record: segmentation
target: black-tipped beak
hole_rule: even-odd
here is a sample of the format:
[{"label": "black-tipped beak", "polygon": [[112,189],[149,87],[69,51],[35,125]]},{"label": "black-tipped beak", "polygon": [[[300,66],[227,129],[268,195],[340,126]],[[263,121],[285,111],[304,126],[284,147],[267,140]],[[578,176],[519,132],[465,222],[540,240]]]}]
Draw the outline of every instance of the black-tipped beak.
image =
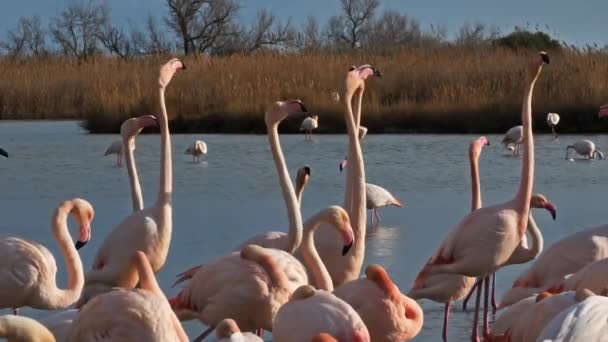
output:
[{"label": "black-tipped beak", "polygon": [[541,52],[540,55],[543,62],[543,63],[548,64],[550,64],[550,58],[547,53],[543,52]]},{"label": "black-tipped beak", "polygon": [[311,168],[308,166],[304,166],[304,170],[307,175],[310,176],[311,174]]},{"label": "black-tipped beak", "polygon": [[374,76],[379,77],[381,78],[383,75],[383,74],[379,69],[373,68],[374,74]]},{"label": "black-tipped beak", "polygon": [[7,151],[3,150],[5,149],[0,148],[0,155],[4,156],[4,157],[8,158],[8,154]]},{"label": "black-tipped beak", "polygon": [[85,246],[86,245],[88,241],[77,241],[75,245],[76,250],[78,250]]},{"label": "black-tipped beak", "polygon": [[183,70],[187,69],[186,64],[182,61],[181,60],[182,65],[182,69],[185,69]]},{"label": "black-tipped beak", "polygon": [[301,110],[303,113],[307,113],[309,112],[307,108],[305,107],[303,103],[299,103]]},{"label": "black-tipped beak", "polygon": [[343,246],[342,255],[343,256],[345,256],[350,250],[353,244],[352,241],[350,244],[346,245]]}]

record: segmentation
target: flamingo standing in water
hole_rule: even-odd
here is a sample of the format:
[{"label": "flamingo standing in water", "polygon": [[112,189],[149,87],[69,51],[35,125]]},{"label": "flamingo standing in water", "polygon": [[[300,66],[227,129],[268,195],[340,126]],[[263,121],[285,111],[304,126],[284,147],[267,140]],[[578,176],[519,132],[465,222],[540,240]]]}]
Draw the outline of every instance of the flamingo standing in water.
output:
[{"label": "flamingo standing in water", "polygon": [[241,330],[233,319],[225,319],[219,323],[216,329],[216,342],[264,342],[261,338],[254,334],[250,333],[241,333]]},{"label": "flamingo standing in water", "polygon": [[597,149],[595,145],[592,141],[585,139],[578,141],[573,145],[568,145],[566,151],[566,155],[565,159],[569,161],[569,153],[571,149],[574,149],[577,154],[584,156],[585,159],[597,159],[595,158],[603,159],[604,157],[603,153]]},{"label": "flamingo standing in water", "polygon": [[[138,250],[129,260],[131,269],[138,274],[140,289],[120,289],[99,295],[87,302],[71,325],[68,332],[66,342],[94,342],[102,340],[113,341],[183,342],[187,342],[188,338],[160,288],[156,280],[151,266],[145,254]],[[128,288],[129,283],[119,284]]]},{"label": "flamingo standing in water", "polygon": [[104,153],[104,157],[112,154],[116,154],[117,156],[116,165],[120,167],[122,163],[123,146],[121,138],[117,140],[113,141],[108,147]]},{"label": "flamingo standing in water", "polygon": [[[15,237],[7,237],[0,239],[0,275],[0,308],[13,308],[16,314],[17,309],[23,306],[27,306],[37,309],[51,310],[63,308],[71,305],[78,300],[84,284],[83,267],[77,250],[86,244],[90,238],[91,233],[90,226],[94,213],[92,206],[86,200],[76,198],[61,203],[54,212],[51,224],[54,237],[65,260],[68,276],[67,289],[59,289],[56,284],[56,277],[57,267],[54,257],[46,247],[34,242]],[[67,224],[69,214],[79,226],[79,238],[75,245],[70,235]]]},{"label": "flamingo standing in water", "polygon": [[272,327],[273,339],[278,342],[307,342],[314,338],[317,334],[326,333],[336,336],[343,342],[367,342],[371,341],[368,329],[356,311],[350,305],[329,292],[322,290],[315,290],[312,286],[304,285],[295,291],[288,302],[278,310]]},{"label": "flamingo standing in water", "polygon": [[156,203],[152,207],[135,212],[124,219],[107,237],[99,248],[95,257],[92,270],[86,274],[86,285],[81,298],[76,307],[80,307],[93,296],[101,292],[108,291],[120,281],[134,287],[138,281],[136,272],[128,272],[131,255],[140,250],[146,253],[154,271],[158,272],[164,264],[168,253],[172,231],[172,184],[171,145],[168,121],[168,116],[165,104],[165,91],[177,70],[185,69],[185,65],[178,59],[174,58],[169,61],[160,68],[158,81],[159,99],[162,114],[157,117],[160,126],[161,144],[160,179],[159,191]]},{"label": "flamingo standing in water", "polygon": [[[484,280],[485,289],[487,295],[489,284],[489,276],[506,263],[522,239],[526,231],[532,194],[534,170],[534,147],[531,118],[531,106],[533,87],[540,74],[543,64],[549,63],[549,58],[543,51],[530,67],[528,74],[528,81],[522,106],[523,137],[524,153],[520,186],[514,198],[506,203],[478,209],[469,214],[457,225],[423,269],[421,275],[431,275],[441,273],[452,273],[475,277]],[[479,338],[477,330],[478,306],[477,304],[473,328],[472,340],[476,342]],[[489,324],[484,322],[485,332]]]},{"label": "flamingo standing in water", "polygon": [[558,124],[560,120],[560,118],[559,114],[555,113],[548,113],[547,116],[546,121],[549,126],[550,127],[555,138],[558,138],[558,135],[555,128]]},{"label": "flamingo standing in water", "polygon": [[55,342],[56,340],[51,332],[38,322],[30,318],[11,315],[0,316],[0,338],[5,338],[9,341],[18,342]]},{"label": "flamingo standing in water", "polygon": [[317,129],[318,127],[318,115],[312,115],[312,116],[305,118],[302,123],[300,127],[300,131],[306,131],[305,140],[312,141],[312,130]]},{"label": "flamingo standing in water", "polygon": [[378,209],[387,206],[392,205],[401,208],[403,204],[393,196],[389,191],[382,187],[371,183],[366,183],[366,208],[372,211],[371,220],[371,225],[374,225],[374,216],[378,224],[381,220],[378,213]]},{"label": "flamingo standing in water", "polygon": [[512,151],[514,156],[517,156],[519,153],[519,147],[522,143],[523,139],[523,125],[518,125],[520,126],[515,126],[508,130],[503,138],[501,143],[508,149]]},{"label": "flamingo standing in water", "polygon": [[185,151],[184,154],[188,154],[193,156],[193,162],[200,162],[200,156],[202,155],[206,155],[207,153],[207,145],[204,141],[200,140],[197,140],[191,144]]}]

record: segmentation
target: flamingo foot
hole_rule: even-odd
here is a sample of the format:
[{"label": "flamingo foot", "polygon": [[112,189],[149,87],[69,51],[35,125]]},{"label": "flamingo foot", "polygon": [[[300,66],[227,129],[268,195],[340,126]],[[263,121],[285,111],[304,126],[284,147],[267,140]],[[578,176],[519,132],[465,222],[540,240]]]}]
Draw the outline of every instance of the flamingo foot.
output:
[{"label": "flamingo foot", "polygon": [[200,335],[191,342],[200,342],[204,339],[212,332],[213,332],[214,328],[215,327],[210,327],[206,330]]},{"label": "flamingo foot", "polygon": [[178,278],[171,287],[175,287],[178,284],[187,280],[191,279],[194,275],[202,266],[203,265],[198,265],[200,266],[195,266],[181,273],[176,276]]}]

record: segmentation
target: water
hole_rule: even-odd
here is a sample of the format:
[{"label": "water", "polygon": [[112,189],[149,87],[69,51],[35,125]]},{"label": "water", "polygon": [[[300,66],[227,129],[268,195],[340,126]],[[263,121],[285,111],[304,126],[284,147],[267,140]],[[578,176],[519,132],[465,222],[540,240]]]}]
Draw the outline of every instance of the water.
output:
[{"label": "water", "polygon": [[[172,135],[174,182],[174,231],[167,263],[157,279],[169,297],[179,290],[170,288],[176,274],[194,265],[207,262],[224,254],[246,238],[263,230],[286,230],[287,222],[266,137],[247,135]],[[59,267],[58,281],[63,287],[66,281],[65,268],[49,230],[50,214],[60,201],[78,196],[91,201],[96,212],[93,224],[93,240],[81,252],[86,269],[90,268],[95,251],[109,231],[131,212],[131,203],[126,169],[115,167],[115,156],[101,157],[107,147],[118,135],[88,135],[74,122],[4,122],[0,123],[0,146],[9,152],[10,159],[0,159],[1,188],[0,205],[2,216],[0,232],[22,236],[45,244],[55,254]],[[381,209],[382,227],[368,230],[365,265],[376,262],[382,264],[403,292],[407,292],[421,267],[446,234],[470,208],[469,168],[466,156],[468,145],[475,135],[368,135],[364,141],[367,180],[386,187],[405,204],[404,208]],[[547,212],[537,212],[535,217],[544,234],[547,245],[564,236],[586,227],[605,223],[605,193],[608,176],[605,161],[587,161],[569,162],[564,159],[566,146],[582,136],[561,136],[557,142],[547,135],[537,135],[536,140],[536,191],[544,194],[558,206],[557,221],[552,221]],[[304,196],[303,213],[305,218],[325,206],[343,203],[343,174],[338,173],[338,162],[345,154],[346,138],[341,135],[315,136],[313,143],[304,142],[301,135],[283,135],[283,148],[292,176],[303,163],[312,166],[312,177]],[[480,163],[483,202],[490,205],[509,199],[514,195],[520,176],[520,159],[511,157],[500,144],[501,136],[490,135],[491,146],[484,150]],[[136,155],[146,205],[151,205],[156,198],[159,167],[159,135],[143,135],[138,138]],[[416,341],[438,341],[441,334],[443,306],[429,301],[421,301],[425,314],[424,327]],[[451,316],[450,340],[467,341],[473,314],[462,312],[458,303]],[[209,153],[199,165],[182,153],[192,141],[201,138],[208,143]],[[498,298],[510,285],[523,266],[513,266],[498,272]],[[186,323],[186,328],[191,338],[203,329],[199,323]],[[601,148],[608,146],[608,136],[587,136]],[[40,318],[48,313],[24,310],[24,314]]]}]

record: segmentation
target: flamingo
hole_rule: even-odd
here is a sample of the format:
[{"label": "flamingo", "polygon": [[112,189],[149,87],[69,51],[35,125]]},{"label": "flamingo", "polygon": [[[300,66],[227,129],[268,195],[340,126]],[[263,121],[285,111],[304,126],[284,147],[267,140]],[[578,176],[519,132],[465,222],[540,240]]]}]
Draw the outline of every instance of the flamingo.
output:
[{"label": "flamingo", "polygon": [[358,136],[359,140],[363,140],[367,134],[368,130],[367,127],[363,126],[359,126]]},{"label": "flamingo", "polygon": [[[284,304],[298,287],[309,283],[306,269],[297,259],[286,251],[247,244],[239,253],[235,252],[205,265],[194,267],[179,275],[175,285],[189,279],[190,283],[169,301],[181,320],[197,319],[210,328],[195,340],[199,341],[206,337],[219,322],[225,318],[233,318],[243,330],[250,331],[260,328],[271,331],[273,320],[279,307]],[[314,247],[314,233],[323,222],[338,231],[343,240],[342,254],[347,254],[353,243],[353,232],[346,211],[338,206],[331,206],[321,211],[305,222],[305,232],[301,247],[306,266],[312,271],[316,282],[322,281],[325,277],[316,273],[323,268]],[[316,283],[318,287],[331,290],[331,284]]]},{"label": "flamingo", "polygon": [[566,291],[575,291],[585,289],[587,289],[598,294],[605,289],[608,284],[608,259],[601,259],[586,265],[575,273],[560,281],[547,290],[547,292],[554,293],[558,293]]},{"label": "flamingo", "polygon": [[338,103],[340,100],[340,96],[339,92],[335,91],[331,93],[331,97],[334,102]]},{"label": "flamingo", "polygon": [[161,144],[160,180],[158,197],[154,206],[133,213],[124,219],[104,240],[95,257],[92,270],[86,274],[86,284],[83,294],[77,304],[79,308],[96,294],[110,289],[120,281],[124,281],[132,287],[137,283],[137,272],[125,273],[129,268],[130,256],[139,250],[144,251],[150,262],[154,271],[158,272],[164,264],[168,253],[172,231],[172,186],[171,145],[168,121],[168,116],[165,104],[165,90],[177,70],[185,69],[185,65],[179,59],[175,58],[170,60],[160,68],[158,83],[159,97],[161,113],[157,118],[160,126]]},{"label": "flamingo", "polygon": [[420,306],[412,299],[401,293],[398,287],[393,283],[385,270],[380,265],[374,264],[366,268],[366,278],[361,278],[347,282],[338,287],[334,291],[334,295],[343,300],[354,308],[363,320],[373,341],[389,341],[393,342],[408,341],[414,338],[421,330],[423,323],[423,312]]},{"label": "flamingo", "polygon": [[[526,232],[532,192],[534,171],[534,146],[531,121],[531,104],[533,87],[540,74],[543,64],[549,64],[549,57],[543,51],[530,67],[528,74],[528,81],[522,106],[523,137],[524,153],[520,186],[514,198],[506,203],[478,209],[467,215],[452,231],[436,253],[431,258],[421,273],[430,275],[440,273],[450,273],[476,277],[484,280],[487,295],[489,283],[489,276],[506,263]],[[474,320],[472,340],[479,340],[477,328],[478,305]],[[484,333],[487,333],[487,320],[484,324]]]},{"label": "flamingo", "polygon": [[251,333],[241,333],[241,331],[236,323],[233,319],[223,319],[218,325],[216,329],[216,335],[217,339],[216,342],[264,342],[261,338]]},{"label": "flamingo", "polygon": [[515,126],[508,130],[505,135],[501,143],[508,149],[512,151],[514,156],[519,155],[519,147],[522,143],[523,139],[523,125],[518,125],[520,126]]},{"label": "flamingo", "polygon": [[603,153],[597,149],[595,145],[592,141],[585,139],[578,141],[573,145],[568,145],[566,151],[566,155],[565,159],[569,161],[569,153],[570,149],[574,149],[577,154],[584,156],[585,159],[597,159],[595,158],[603,159],[604,157]]},{"label": "flamingo", "polygon": [[311,286],[305,285],[298,288],[291,297],[290,301],[283,305],[277,312],[272,328],[273,340],[279,342],[307,342],[314,338],[317,334],[325,332],[338,337],[340,341],[349,342],[358,342],[371,341],[369,332],[361,318],[358,314],[350,305],[329,292],[322,290],[316,290]]},{"label": "flamingo", "polygon": [[135,144],[135,138],[145,127],[157,126],[158,123],[156,119],[153,115],[146,115],[125,120],[121,126],[122,145],[123,151],[126,151],[125,157],[131,190],[132,203],[133,207],[133,212],[139,211],[143,209],[143,199],[134,156]]},{"label": "flamingo", "polygon": [[371,183],[366,183],[365,190],[366,188],[366,208],[372,211],[371,220],[371,225],[375,224],[374,223],[374,217],[376,217],[376,221],[378,224],[381,220],[378,213],[378,209],[387,206],[392,205],[401,208],[403,204],[393,196],[389,191],[382,187]]},{"label": "flamingo", "polygon": [[548,323],[539,335],[537,341],[550,342],[576,342],[599,341],[604,341],[608,335],[608,298],[603,296],[598,296],[589,291],[585,295],[578,299],[578,303],[570,306],[563,310]]},{"label": "flamingo", "polygon": [[[57,267],[54,257],[47,248],[40,244],[15,237],[5,237],[0,240],[0,275],[0,308],[13,308],[16,314],[17,308],[28,306],[36,309],[51,310],[64,308],[74,303],[80,296],[84,283],[83,268],[82,263],[77,251],[87,243],[91,234],[90,225],[94,215],[93,207],[83,199],[77,198],[63,202],[55,209],[51,223],[53,235],[65,260],[68,276],[67,289],[59,289],[56,284],[56,277]],[[70,235],[67,224],[69,214],[79,226],[79,238],[75,245]]]},{"label": "flamingo", "polygon": [[[334,285],[338,286],[346,281],[358,279],[365,254],[366,215],[365,190],[365,174],[363,156],[357,134],[360,122],[362,103],[366,80],[373,75],[379,77],[383,74],[372,66],[366,64],[358,67],[352,66],[346,75],[345,86],[344,104],[346,108],[344,115],[346,123],[349,142],[348,160],[353,164],[347,170],[347,174],[345,178],[345,185],[344,208],[349,212],[355,235],[355,241],[351,253],[344,258],[336,252],[338,237],[333,231],[326,229],[319,231],[320,238],[316,240],[318,251],[331,276]],[[353,114],[352,103],[353,97],[358,91],[357,114]]]},{"label": "flamingo", "polygon": [[5,156],[3,157],[8,158],[9,156],[7,151],[1,148],[0,149],[0,155]]},{"label": "flamingo", "polygon": [[280,249],[293,254],[302,241],[302,217],[299,209],[298,198],[294,190],[285,161],[280,142],[278,131],[279,124],[288,116],[297,113],[308,112],[301,100],[290,100],[288,101],[278,101],[271,105],[265,112],[265,122],[268,134],[268,140],[277,172],[280,186],[287,211],[287,215],[289,222],[289,230],[287,234],[280,232],[268,232],[254,236],[238,246],[237,251],[243,246],[249,244],[256,244],[263,247]]},{"label": "flamingo", "polygon": [[[154,273],[150,263],[143,252],[137,251],[129,260],[132,270],[138,274],[140,289],[120,289],[99,295],[92,299],[84,305],[70,326],[66,342],[82,342],[106,340],[113,341],[188,342],[188,338],[155,279]],[[130,286],[127,282],[119,285]]]},{"label": "flamingo", "polygon": [[608,104],[605,104],[601,106],[599,111],[598,114],[598,118],[602,119],[600,118],[608,117]]},{"label": "flamingo", "polygon": [[499,341],[507,336],[509,332],[517,322],[519,318],[529,310],[536,303],[537,297],[536,295],[531,295],[508,307],[501,309],[495,319],[490,335],[493,341]]},{"label": "flamingo", "polygon": [[11,315],[0,316],[0,338],[6,338],[10,341],[17,342],[54,342],[56,341],[51,332],[38,322],[30,318]]},{"label": "flamingo", "polygon": [[197,140],[194,142],[185,150],[184,154],[188,154],[193,156],[193,162],[200,162],[200,156],[203,155],[207,154],[207,145],[204,141],[200,140]]},{"label": "flamingo", "polygon": [[559,114],[555,113],[548,113],[547,116],[546,121],[549,127],[550,127],[555,138],[558,138],[558,135],[555,129],[555,128],[558,124],[560,120],[560,118]]},{"label": "flamingo", "polygon": [[104,157],[112,154],[116,154],[117,156],[116,165],[120,167],[122,162],[122,158],[123,150],[122,151],[123,144],[121,139],[117,139],[110,144],[104,153]]},{"label": "flamingo", "polygon": [[565,276],[575,273],[591,263],[608,257],[608,224],[592,228],[588,228],[560,239],[541,253],[531,266],[514,281],[513,288],[504,294],[499,307],[504,307],[532,294],[537,294],[563,280]]},{"label": "flamingo", "polygon": [[318,127],[318,115],[312,115],[312,116],[305,118],[302,123],[300,127],[300,131],[304,131],[306,132],[305,139],[306,140],[312,141],[312,130],[317,129]]},{"label": "flamingo", "polygon": [[298,169],[296,176],[296,188],[295,190],[298,203],[301,207],[303,193],[305,188],[308,183],[311,173],[311,169],[308,165],[304,165],[304,166]]}]

